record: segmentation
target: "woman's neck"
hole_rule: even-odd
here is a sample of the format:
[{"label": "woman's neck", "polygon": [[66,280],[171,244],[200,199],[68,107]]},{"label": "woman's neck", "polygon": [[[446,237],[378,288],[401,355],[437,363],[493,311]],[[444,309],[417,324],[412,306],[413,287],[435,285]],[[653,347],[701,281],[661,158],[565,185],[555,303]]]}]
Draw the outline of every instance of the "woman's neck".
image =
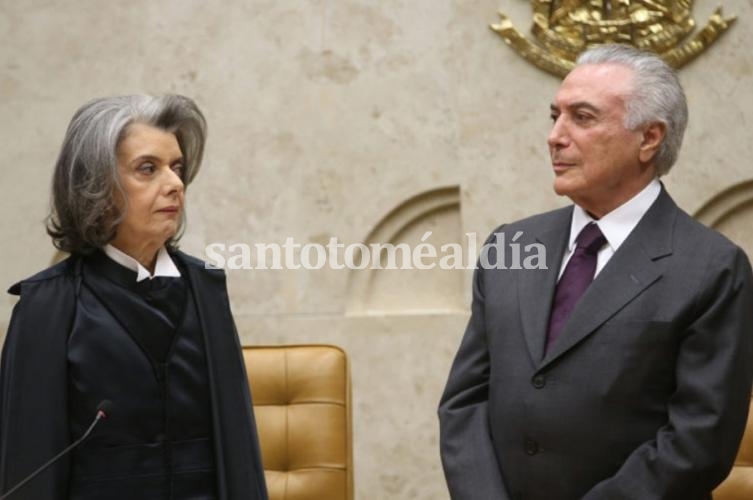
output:
[{"label": "woman's neck", "polygon": [[158,252],[162,247],[163,245],[156,246],[153,244],[133,245],[127,245],[120,242],[116,239],[110,242],[111,245],[134,259],[152,274],[154,274]]}]

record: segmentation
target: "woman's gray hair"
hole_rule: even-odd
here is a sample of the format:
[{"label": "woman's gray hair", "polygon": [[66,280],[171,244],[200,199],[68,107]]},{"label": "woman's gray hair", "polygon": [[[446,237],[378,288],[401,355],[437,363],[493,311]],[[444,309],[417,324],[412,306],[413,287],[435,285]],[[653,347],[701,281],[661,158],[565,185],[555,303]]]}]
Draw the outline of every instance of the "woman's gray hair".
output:
[{"label": "woman's gray hair", "polygon": [[[77,110],[69,125],[53,173],[51,209],[47,221],[47,231],[58,249],[72,253],[88,253],[112,240],[127,207],[119,208],[114,195],[117,191],[125,198],[118,171],[117,148],[132,123],[143,123],[174,134],[184,157],[183,183],[187,187],[195,177],[201,165],[206,135],[206,120],[196,104],[189,98],[178,95],[150,96],[143,95],[133,95],[100,98],[90,101]],[[183,231],[186,218],[183,214],[179,230],[166,244],[173,249]]]},{"label": "woman's gray hair", "polygon": [[686,97],[675,71],[657,55],[639,50],[626,45],[610,44],[595,47],[584,52],[577,58],[576,65],[599,64],[616,64],[628,67],[633,71],[632,90],[626,101],[625,127],[632,131],[642,125],[653,122],[663,122],[666,127],[666,133],[655,157],[655,163],[658,175],[667,174],[676,161],[682,142],[688,119],[688,111]]}]

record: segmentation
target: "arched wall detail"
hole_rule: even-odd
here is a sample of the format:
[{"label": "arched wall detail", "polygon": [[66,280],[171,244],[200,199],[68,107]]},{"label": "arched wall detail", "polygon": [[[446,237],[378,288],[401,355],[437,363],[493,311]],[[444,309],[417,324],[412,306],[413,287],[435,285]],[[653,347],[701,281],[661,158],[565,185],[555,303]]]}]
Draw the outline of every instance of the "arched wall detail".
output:
[{"label": "arched wall detail", "polygon": [[749,180],[734,185],[720,192],[704,204],[694,215],[696,219],[704,224],[717,230],[742,247],[747,253],[749,258],[753,258],[753,180]]},{"label": "arched wall detail", "polygon": [[[460,313],[464,312],[464,269],[440,269],[440,260],[445,254],[440,251],[444,245],[453,244],[461,247],[466,260],[467,245],[462,235],[460,191],[459,186],[450,186],[423,192],[401,203],[380,220],[362,243],[370,250],[373,246],[389,244],[395,247],[404,244],[413,252],[418,244],[427,243],[437,249],[437,257],[421,259],[425,265],[435,264],[432,269],[402,269],[408,261],[404,260],[402,250],[396,250],[392,269],[387,268],[389,262],[385,251],[377,261],[383,269],[374,268],[371,264],[365,268],[351,270],[348,285],[348,300],[346,311],[347,315],[380,315]],[[362,257],[357,251],[353,262],[360,263]],[[374,254],[370,253],[369,257],[373,264]]]}]

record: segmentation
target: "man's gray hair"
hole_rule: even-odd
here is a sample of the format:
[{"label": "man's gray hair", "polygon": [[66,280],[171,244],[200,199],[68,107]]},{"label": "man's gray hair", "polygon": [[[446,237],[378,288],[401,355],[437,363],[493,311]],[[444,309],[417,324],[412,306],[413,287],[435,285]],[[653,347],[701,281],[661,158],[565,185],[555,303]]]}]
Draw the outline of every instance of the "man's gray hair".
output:
[{"label": "man's gray hair", "polygon": [[[143,95],[129,95],[94,99],[77,110],[70,122],[53,173],[51,209],[47,221],[47,231],[58,249],[72,253],[88,253],[112,240],[128,206],[119,209],[114,195],[118,191],[124,200],[125,196],[118,171],[117,148],[132,123],[143,123],[174,134],[184,157],[183,183],[188,186],[200,168],[206,136],[206,120],[196,104],[189,98],[178,95],[151,96]],[[174,248],[185,224],[185,216],[182,215],[179,231],[166,244]]]},{"label": "man's gray hair", "polygon": [[626,101],[625,127],[632,131],[642,125],[653,122],[663,122],[666,127],[666,134],[658,150],[654,161],[659,175],[667,174],[676,161],[679,153],[688,119],[688,111],[686,97],[675,71],[657,55],[639,50],[626,45],[611,44],[594,47],[584,52],[576,60],[576,66],[591,64],[616,64],[628,67],[633,71],[632,90]]}]

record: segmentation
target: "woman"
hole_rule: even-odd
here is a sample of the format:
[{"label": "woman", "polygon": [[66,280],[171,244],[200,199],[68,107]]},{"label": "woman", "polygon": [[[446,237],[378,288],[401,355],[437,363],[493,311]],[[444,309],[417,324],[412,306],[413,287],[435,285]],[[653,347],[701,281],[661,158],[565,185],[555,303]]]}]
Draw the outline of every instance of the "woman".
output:
[{"label": "woman", "polygon": [[170,95],[161,97],[132,96],[97,99],[80,108],[71,121],[55,168],[48,231],[56,247],[72,254],[67,260],[13,286],[9,292],[21,296],[14,310],[3,351],[0,381],[0,491],[5,492],[85,432],[103,399],[113,401],[109,417],[96,426],[90,438],[54,466],[13,494],[10,498],[37,500],[266,499],[266,491],[246,376],[228,300],[224,274],[176,249],[184,219],[184,190],[198,172],[204,147],[206,121],[193,101],[182,96]]}]

